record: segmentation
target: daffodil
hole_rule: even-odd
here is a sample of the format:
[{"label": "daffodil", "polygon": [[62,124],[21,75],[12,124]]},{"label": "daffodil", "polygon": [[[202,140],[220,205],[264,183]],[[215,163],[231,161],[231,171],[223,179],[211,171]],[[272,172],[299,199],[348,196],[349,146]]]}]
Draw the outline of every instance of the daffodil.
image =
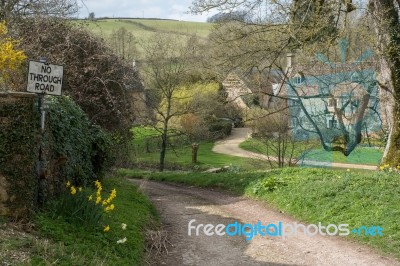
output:
[{"label": "daffodil", "polygon": [[96,199],[96,205],[100,203],[101,201],[101,197],[98,196]]},{"label": "daffodil", "polygon": [[66,186],[66,187],[70,187],[71,185],[70,181],[67,181]]},{"label": "daffodil", "polygon": [[116,198],[117,192],[114,188],[111,192],[110,196],[104,201],[108,204],[110,204],[113,199]]},{"label": "daffodil", "polygon": [[123,239],[119,239],[117,242],[117,244],[121,244],[126,242],[127,240],[127,239],[125,236]]},{"label": "daffodil", "polygon": [[88,198],[88,201],[92,201],[93,197],[91,194]]},{"label": "daffodil", "polygon": [[104,232],[108,232],[110,230],[110,226],[108,225],[106,226],[105,226],[103,230]]},{"label": "daffodil", "polygon": [[70,193],[72,194],[70,195],[75,195],[77,191],[75,187],[74,186],[71,186],[70,190],[71,189]]},{"label": "daffodil", "polygon": [[105,208],[105,212],[108,212],[114,210],[115,206],[116,205],[112,204],[110,205]]}]

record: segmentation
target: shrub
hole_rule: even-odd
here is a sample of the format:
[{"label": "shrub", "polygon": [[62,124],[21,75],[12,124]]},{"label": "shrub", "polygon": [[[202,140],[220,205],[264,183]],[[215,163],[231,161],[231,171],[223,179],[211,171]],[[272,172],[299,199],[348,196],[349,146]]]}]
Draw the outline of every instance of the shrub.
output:
[{"label": "shrub", "polygon": [[216,139],[222,138],[231,134],[232,128],[233,128],[232,123],[231,121],[220,120],[215,122],[214,122],[209,125],[209,131],[214,135]]},{"label": "shrub", "polygon": [[102,177],[105,171],[113,162],[111,154],[111,136],[98,126],[92,125],[87,116],[69,97],[47,97],[49,104],[48,117],[47,144],[46,148],[53,158],[65,158],[66,162],[59,170],[58,176],[63,180],[69,180],[76,185],[84,186],[98,178]]}]

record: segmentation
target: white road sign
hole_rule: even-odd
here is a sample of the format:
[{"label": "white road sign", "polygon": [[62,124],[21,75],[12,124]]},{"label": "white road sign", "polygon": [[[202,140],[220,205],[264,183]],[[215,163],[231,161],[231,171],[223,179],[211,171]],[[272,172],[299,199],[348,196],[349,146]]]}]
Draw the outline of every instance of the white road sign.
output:
[{"label": "white road sign", "polygon": [[27,89],[28,92],[38,93],[42,93],[50,95],[61,95],[62,84],[63,78],[63,66],[43,63],[44,62],[29,61],[29,65]]}]

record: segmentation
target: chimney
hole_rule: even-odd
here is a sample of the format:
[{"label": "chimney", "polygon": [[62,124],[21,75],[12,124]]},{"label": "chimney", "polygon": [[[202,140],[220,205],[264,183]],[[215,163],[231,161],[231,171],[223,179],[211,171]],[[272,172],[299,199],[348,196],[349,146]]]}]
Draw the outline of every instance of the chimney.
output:
[{"label": "chimney", "polygon": [[288,53],[287,56],[287,69],[292,68],[294,65],[294,57],[295,57],[294,53]]}]

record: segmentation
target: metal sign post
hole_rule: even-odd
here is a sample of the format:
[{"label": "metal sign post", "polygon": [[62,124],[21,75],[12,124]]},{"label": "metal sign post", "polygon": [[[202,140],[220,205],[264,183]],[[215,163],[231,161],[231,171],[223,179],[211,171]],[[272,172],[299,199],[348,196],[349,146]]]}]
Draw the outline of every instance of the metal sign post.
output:
[{"label": "metal sign post", "polygon": [[47,182],[46,178],[48,173],[43,152],[43,137],[45,130],[45,123],[47,104],[46,106],[45,95],[56,95],[60,96],[62,91],[63,71],[63,66],[50,64],[47,63],[47,58],[42,57],[37,61],[30,60],[27,81],[27,91],[38,94],[38,110],[40,114],[40,119],[39,124],[42,137],[40,141],[38,159],[36,165],[36,169],[39,180],[39,186],[37,196],[38,205],[43,205],[47,197]]}]

